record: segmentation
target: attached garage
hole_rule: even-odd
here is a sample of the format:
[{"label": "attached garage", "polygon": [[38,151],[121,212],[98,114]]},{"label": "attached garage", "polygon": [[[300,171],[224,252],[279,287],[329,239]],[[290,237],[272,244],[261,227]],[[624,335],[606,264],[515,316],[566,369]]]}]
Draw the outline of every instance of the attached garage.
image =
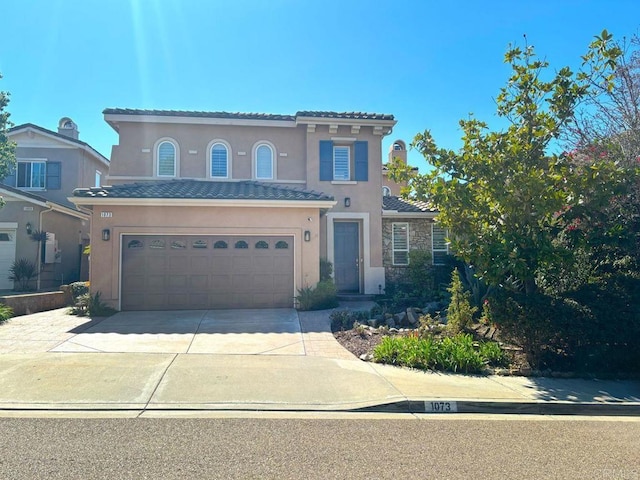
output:
[{"label": "attached garage", "polygon": [[294,238],[286,236],[197,236],[175,235],[124,235],[122,243],[122,310],[133,310],[224,309],[229,308],[289,308],[293,306],[294,296]]}]

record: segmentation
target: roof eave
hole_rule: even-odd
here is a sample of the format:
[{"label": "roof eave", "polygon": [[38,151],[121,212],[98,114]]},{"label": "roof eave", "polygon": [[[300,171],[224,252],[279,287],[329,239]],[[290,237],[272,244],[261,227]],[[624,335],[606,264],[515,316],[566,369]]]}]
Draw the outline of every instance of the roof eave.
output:
[{"label": "roof eave", "polygon": [[331,208],[338,203],[334,200],[269,200],[247,199],[197,199],[175,198],[107,198],[85,197],[68,197],[68,200],[76,205],[89,206],[95,206],[108,205],[117,206],[121,205],[132,206],[201,206],[212,207],[216,206],[225,207],[279,208],[321,208],[319,209]]}]

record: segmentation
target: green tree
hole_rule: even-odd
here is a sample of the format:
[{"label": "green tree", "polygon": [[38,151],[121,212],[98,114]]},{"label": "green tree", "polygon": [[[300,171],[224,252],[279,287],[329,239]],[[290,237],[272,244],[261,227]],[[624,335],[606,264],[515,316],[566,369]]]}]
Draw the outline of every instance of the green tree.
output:
[{"label": "green tree", "polygon": [[450,238],[455,254],[474,267],[476,273],[490,285],[510,285],[531,295],[537,292],[539,285],[539,273],[547,264],[559,264],[571,260],[572,250],[554,240],[562,229],[560,214],[584,201],[583,191],[591,192],[591,202],[604,201],[618,191],[620,171],[615,163],[605,160],[578,166],[570,155],[552,152],[567,128],[574,120],[577,106],[589,95],[593,84],[604,84],[611,81],[611,73],[621,52],[605,30],[592,42],[585,60],[590,68],[576,74],[567,66],[552,74],[548,73],[548,62],[537,57],[532,46],[510,46],[505,55],[505,62],[511,66],[512,74],[496,99],[498,116],[507,122],[506,130],[490,131],[487,123],[471,117],[460,121],[463,145],[459,151],[438,148],[428,129],[416,136],[412,145],[418,149],[433,168],[429,173],[412,175],[410,171],[394,165],[390,171],[395,180],[407,180],[414,195],[423,200],[428,199],[439,211],[438,221],[455,233]]},{"label": "green tree", "polygon": [[451,282],[450,286],[448,290],[451,295],[451,300],[447,310],[447,328],[450,332],[455,334],[460,333],[472,325],[473,319],[473,315],[477,312],[477,307],[472,307],[470,303],[470,293],[464,289],[458,270],[454,269],[452,273]]},{"label": "green tree", "polygon": [[[7,135],[7,130],[11,125],[9,118],[10,114],[5,110],[9,102],[9,93],[0,90],[0,179],[4,179],[11,171],[15,166],[15,143],[10,141]],[[0,206],[4,205],[4,201],[0,196]],[[0,79],[2,79],[2,75],[0,73]]]}]

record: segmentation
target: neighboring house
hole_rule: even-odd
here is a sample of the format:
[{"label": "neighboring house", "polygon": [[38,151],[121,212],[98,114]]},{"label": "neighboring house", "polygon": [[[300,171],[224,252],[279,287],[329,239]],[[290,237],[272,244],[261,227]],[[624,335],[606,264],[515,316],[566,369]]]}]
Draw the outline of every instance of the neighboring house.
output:
[{"label": "neighboring house", "polygon": [[105,120],[119,135],[119,143],[113,147],[106,187],[77,189],[70,201],[92,212],[91,290],[112,306],[121,310],[292,307],[299,289],[318,283],[320,257],[333,263],[335,284],[342,293],[377,294],[384,291],[382,181],[382,140],[396,123],[392,115],[303,111],[288,115],[150,110],[105,109]]},{"label": "neighboring house", "polygon": [[444,265],[449,252],[447,240],[447,231],[435,222],[435,218],[438,212],[427,203],[400,198],[396,196],[388,195],[383,197],[383,260],[386,271],[386,277],[388,281],[397,281],[406,280],[407,268],[409,264],[409,253],[415,249],[430,252],[434,265]]},{"label": "neighboring house", "polygon": [[62,284],[88,277],[88,267],[82,262],[82,249],[89,241],[90,215],[77,209],[68,199],[74,189],[80,186],[99,185],[108,172],[109,161],[86,143],[78,139],[78,128],[72,120],[65,117],[59,121],[58,133],[32,124],[24,124],[9,129],[8,138],[16,144],[16,170],[0,182],[0,194],[7,203],[0,210],[0,289],[13,289],[15,284],[9,280],[9,269],[15,260],[24,258],[36,264],[38,243],[29,238],[34,231],[47,232],[47,241],[42,246],[41,254],[42,266],[34,286],[43,289],[54,288]]}]

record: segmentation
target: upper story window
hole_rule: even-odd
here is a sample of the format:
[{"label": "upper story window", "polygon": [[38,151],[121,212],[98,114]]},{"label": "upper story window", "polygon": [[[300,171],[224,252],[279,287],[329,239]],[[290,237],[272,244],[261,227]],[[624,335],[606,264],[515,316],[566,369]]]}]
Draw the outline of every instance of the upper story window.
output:
[{"label": "upper story window", "polygon": [[270,145],[263,143],[255,147],[255,179],[274,179],[274,151]]},{"label": "upper story window", "polygon": [[37,189],[45,189],[46,183],[46,161],[18,161],[17,166],[17,181],[16,185],[18,188]]},{"label": "upper story window", "polygon": [[387,186],[383,186],[382,188],[382,192],[383,196],[389,196],[391,195],[391,191],[389,187]]},{"label": "upper story window", "polygon": [[177,149],[175,144],[169,140],[163,140],[157,145],[156,164],[156,174],[160,177],[175,177],[177,169]]},{"label": "upper story window", "polygon": [[96,171],[95,176],[95,187],[100,187],[101,185],[101,180],[102,174],[100,171]]},{"label": "upper story window", "polygon": [[350,147],[346,146],[333,146],[333,180],[351,180],[350,173]]},{"label": "upper story window", "polygon": [[354,141],[350,144],[345,144],[342,140],[340,145],[334,145],[334,140],[322,140],[319,142],[320,150],[319,154],[320,164],[320,169],[319,176],[321,181],[368,181],[368,142],[364,141]]},{"label": "upper story window", "polygon": [[61,162],[54,162],[43,159],[17,159],[17,168],[10,173],[2,182],[7,185],[13,186],[24,189],[35,190],[54,190],[61,189]]},{"label": "upper story window", "polygon": [[219,141],[214,141],[210,148],[210,176],[213,178],[229,178],[229,149],[227,145]]}]

